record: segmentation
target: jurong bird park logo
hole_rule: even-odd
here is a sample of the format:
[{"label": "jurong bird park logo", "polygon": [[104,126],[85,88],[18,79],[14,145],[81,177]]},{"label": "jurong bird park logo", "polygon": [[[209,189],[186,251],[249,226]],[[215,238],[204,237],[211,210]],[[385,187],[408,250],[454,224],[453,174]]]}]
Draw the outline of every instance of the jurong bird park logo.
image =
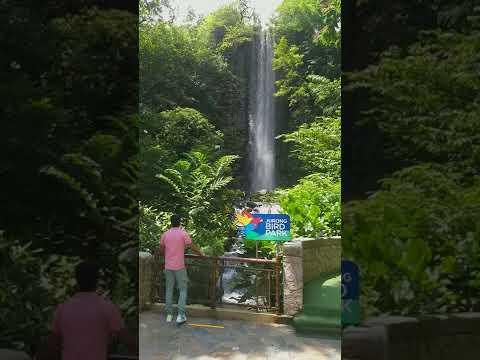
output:
[{"label": "jurong bird park logo", "polygon": [[284,214],[252,214],[245,210],[236,213],[237,225],[243,238],[246,240],[256,240],[287,241],[291,239],[290,230],[290,219],[288,215]]}]

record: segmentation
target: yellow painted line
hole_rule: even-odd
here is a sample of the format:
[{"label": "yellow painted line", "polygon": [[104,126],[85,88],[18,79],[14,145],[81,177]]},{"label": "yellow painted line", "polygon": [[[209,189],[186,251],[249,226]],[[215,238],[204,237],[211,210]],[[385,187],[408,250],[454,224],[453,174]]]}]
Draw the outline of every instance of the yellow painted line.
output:
[{"label": "yellow painted line", "polygon": [[190,326],[199,327],[215,328],[219,328],[223,329],[225,327],[221,325],[217,325],[201,324],[195,324],[191,323],[189,324]]}]

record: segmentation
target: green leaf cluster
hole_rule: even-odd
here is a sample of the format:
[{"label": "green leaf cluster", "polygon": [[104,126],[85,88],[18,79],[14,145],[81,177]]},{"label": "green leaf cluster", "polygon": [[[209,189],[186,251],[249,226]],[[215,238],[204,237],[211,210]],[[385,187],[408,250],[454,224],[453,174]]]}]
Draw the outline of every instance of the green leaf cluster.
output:
[{"label": "green leaf cluster", "polygon": [[390,160],[402,161],[401,169],[385,177],[379,190],[366,199],[350,203],[344,215],[343,249],[346,255],[357,261],[362,269],[367,312],[379,313],[415,314],[432,312],[473,311],[478,308],[480,292],[479,271],[480,239],[478,215],[480,199],[478,176],[480,140],[478,93],[480,83],[477,69],[480,40],[478,29],[478,16],[472,16],[470,25],[463,10],[468,8],[461,4],[455,13],[440,12],[438,19],[444,29],[421,32],[415,42],[405,47],[392,47],[382,53],[377,64],[350,75],[349,89],[367,91],[370,111],[363,113],[363,123],[376,127],[388,138]]},{"label": "green leaf cluster", "polygon": [[305,177],[299,180],[293,187],[285,189],[280,199],[281,208],[291,216],[293,229],[296,235],[312,237],[338,235],[340,231],[340,169],[341,153],[340,92],[341,88],[340,73],[340,1],[308,0],[296,1],[284,0],[277,10],[277,15],[272,22],[272,29],[277,39],[275,47],[274,69],[278,71],[281,77],[276,81],[277,89],[275,96],[286,99],[288,106],[288,133],[277,136],[288,149],[290,157],[296,159],[298,167]]}]

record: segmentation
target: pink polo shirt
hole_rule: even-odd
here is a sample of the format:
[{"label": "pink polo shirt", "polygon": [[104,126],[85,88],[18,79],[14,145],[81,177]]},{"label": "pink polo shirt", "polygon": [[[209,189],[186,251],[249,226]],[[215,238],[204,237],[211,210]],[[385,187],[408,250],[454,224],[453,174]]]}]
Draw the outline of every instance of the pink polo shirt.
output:
[{"label": "pink polo shirt", "polygon": [[124,325],[119,309],[113,303],[94,292],[78,292],[71,299],[57,307],[54,317],[53,326],[53,333],[57,335],[61,338],[62,348],[62,360],[106,360],[108,349],[112,334],[122,329]]},{"label": "pink polo shirt", "polygon": [[160,242],[161,245],[164,246],[165,262],[165,269],[170,270],[179,270],[185,268],[184,256],[185,246],[192,244],[192,240],[186,231],[178,227],[174,227],[165,232],[162,236]]}]

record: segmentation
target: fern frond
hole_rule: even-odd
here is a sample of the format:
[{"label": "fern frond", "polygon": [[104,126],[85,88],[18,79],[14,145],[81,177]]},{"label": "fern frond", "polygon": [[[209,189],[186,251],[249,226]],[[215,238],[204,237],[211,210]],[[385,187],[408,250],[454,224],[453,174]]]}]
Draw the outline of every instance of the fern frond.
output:
[{"label": "fern frond", "polygon": [[69,174],[62,170],[52,165],[46,166],[40,169],[40,173],[54,178],[69,188],[79,196],[88,207],[92,209],[96,209],[98,201],[94,197],[83,185],[82,183]]}]

